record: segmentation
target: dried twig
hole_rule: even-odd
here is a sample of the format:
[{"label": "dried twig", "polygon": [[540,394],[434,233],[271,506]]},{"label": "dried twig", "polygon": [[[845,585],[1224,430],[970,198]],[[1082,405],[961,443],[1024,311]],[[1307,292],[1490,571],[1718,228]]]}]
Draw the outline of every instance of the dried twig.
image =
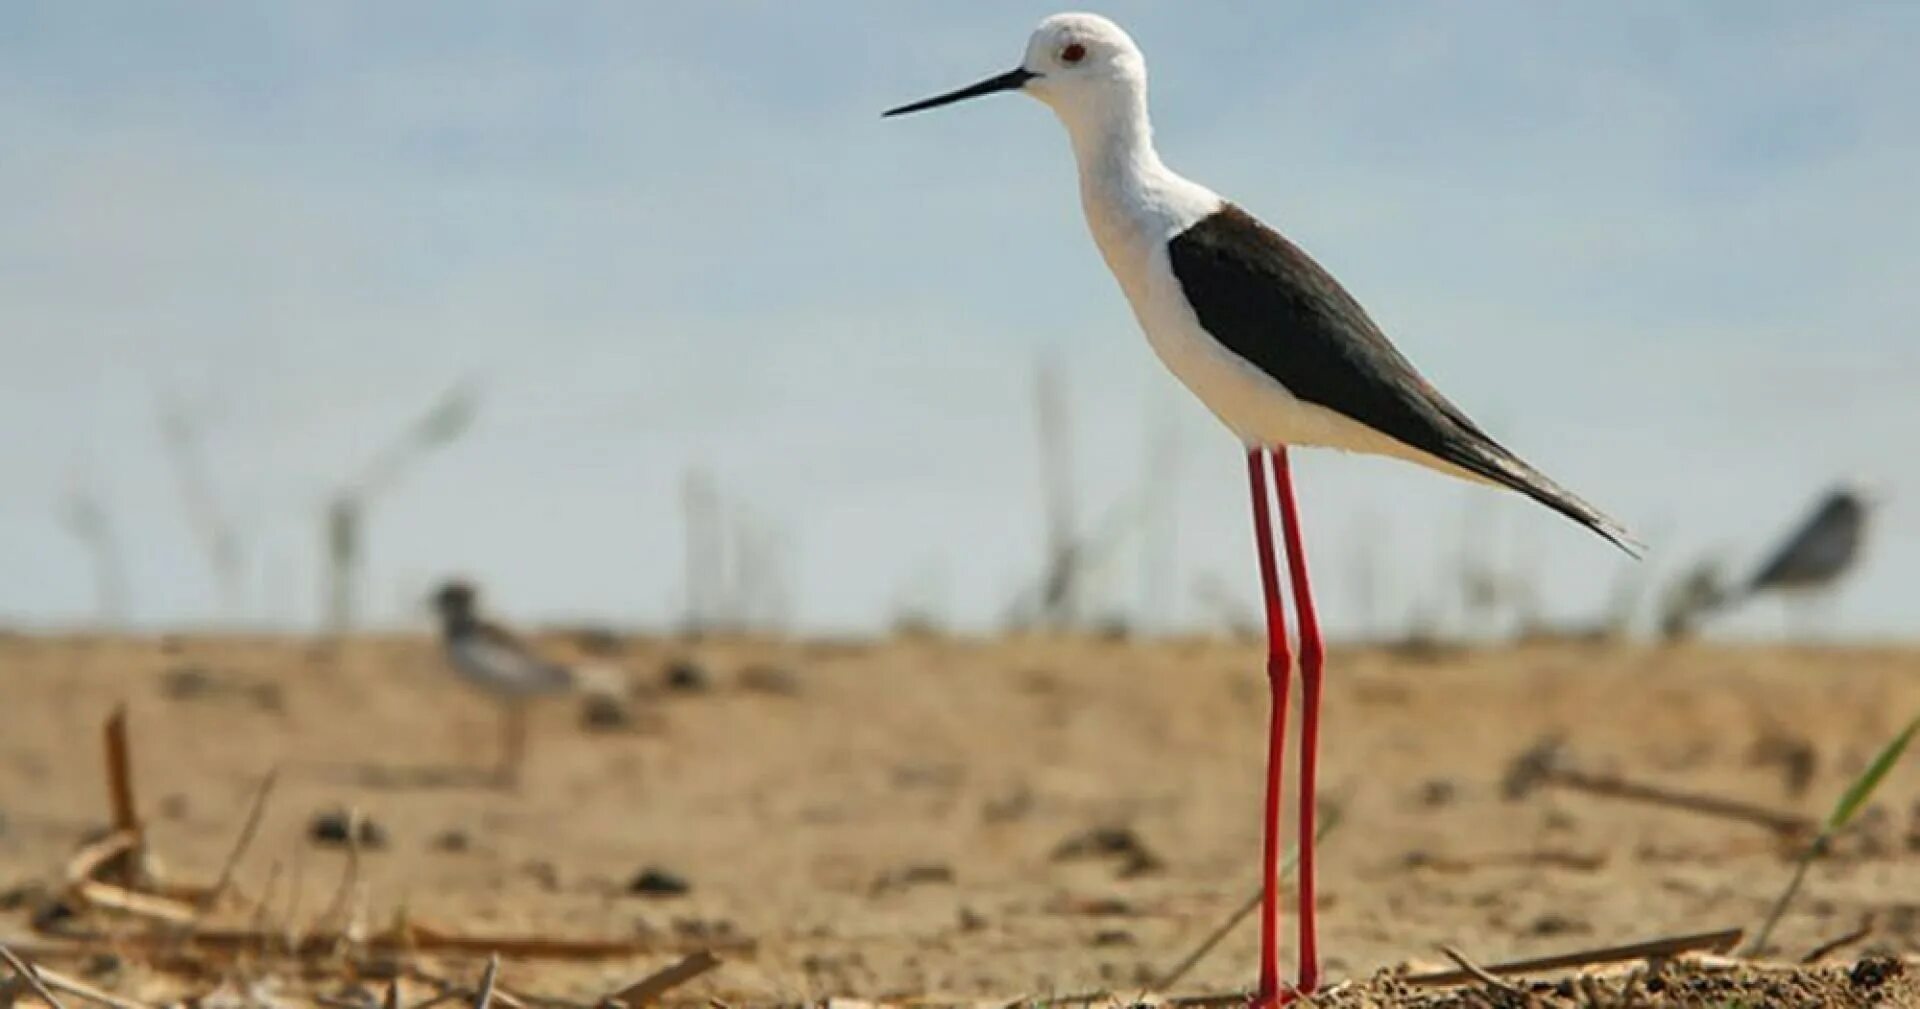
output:
[{"label": "dried twig", "polygon": [[1167,972],[1153,987],[1158,991],[1166,991],[1178,982],[1209,953],[1237,926],[1260,905],[1263,897],[1262,889],[1256,887],[1253,893],[1223,922],[1210,933],[1178,964]]},{"label": "dried twig", "polygon": [[[1739,942],[1744,933],[1738,928],[1718,931],[1677,936],[1618,946],[1608,947],[1485,966],[1487,972],[1499,975],[1519,974],[1620,962],[1657,957],[1666,958],[1690,952],[1724,953]],[[1477,978],[1463,969],[1407,976],[1401,980],[1408,984],[1422,986],[1440,986],[1461,984]]]},{"label": "dried twig", "polygon": [[491,1001],[507,1009],[531,1009],[531,1004],[527,999],[515,994],[504,986],[496,982],[491,989],[490,996]]},{"label": "dried twig", "polygon": [[141,841],[136,830],[121,828],[83,847],[70,858],[65,869],[67,880],[73,891],[83,902],[171,923],[180,923],[183,909],[191,917],[191,908],[169,897],[137,891],[128,887],[105,882],[95,878],[96,874],[113,864],[122,864],[136,857]]},{"label": "dried twig", "polygon": [[284,950],[290,954],[304,945],[307,936],[300,931],[298,912],[304,895],[305,847],[295,847],[292,852],[289,874],[288,900],[281,926],[278,930]]},{"label": "dried twig", "polygon": [[[1263,896],[1262,887],[1256,886],[1249,898],[1177,965],[1165,973],[1155,985],[1157,991],[1168,991],[1208,954],[1236,927],[1260,905]],[[1340,806],[1333,806],[1326,811],[1315,833],[1315,842],[1323,839],[1339,824],[1342,815]],[[1291,873],[1298,858],[1298,849],[1288,848],[1279,867],[1279,875],[1283,877]]]},{"label": "dried twig", "polygon": [[1102,1002],[1113,1002],[1117,996],[1112,992],[1102,989],[1036,999],[1022,999],[1010,1002],[1004,1009],[1016,1009],[1020,1006],[1044,1007],[1068,1005],[1089,1005]]},{"label": "dried twig", "polygon": [[261,893],[255,903],[253,913],[251,917],[252,927],[249,931],[258,938],[258,947],[253,951],[258,955],[265,955],[269,932],[269,910],[273,900],[278,896],[278,888],[282,878],[283,864],[279,859],[274,859],[270,865],[267,877],[261,888]]},{"label": "dried twig", "polygon": [[[1179,997],[1167,1000],[1167,1005],[1181,1009],[1230,1009],[1230,1007],[1245,1006],[1250,1002],[1246,993],[1229,993],[1197,996]],[[1302,1004],[1311,1005],[1310,996],[1297,996],[1294,1005]]]},{"label": "dried twig", "polygon": [[[117,830],[131,833],[136,840],[134,852],[138,849],[141,832],[134,795],[125,705],[115,707],[105,724],[104,731],[106,766],[113,827]],[[129,887],[138,886],[138,854],[129,854],[121,864],[119,873],[122,883]]]},{"label": "dried twig", "polygon": [[1520,997],[1531,999],[1531,995],[1523,989],[1495,975],[1451,945],[1441,944],[1437,949],[1460,969],[1482,983]]},{"label": "dried twig", "polygon": [[607,1009],[604,1000],[592,1003],[585,1003],[548,995],[542,995],[510,989],[502,985],[496,985],[496,1000],[510,1000],[512,1005],[537,1009]]},{"label": "dried twig", "polygon": [[453,986],[444,989],[424,1001],[417,1004],[409,1009],[435,1009],[435,1007],[461,999],[469,997],[470,993],[461,987]]},{"label": "dried twig", "polygon": [[1866,939],[1873,931],[1875,923],[1874,915],[1869,912],[1863,915],[1857,928],[1845,934],[1818,945],[1802,957],[1801,964],[1814,964],[1840,949]]},{"label": "dried twig", "polygon": [[342,877],[328,906],[316,921],[314,931],[323,934],[337,916],[341,919],[335,934],[346,939],[351,929],[353,915],[351,910],[352,894],[359,875],[360,859],[359,830],[363,821],[360,811],[355,807],[348,810],[346,821],[346,854]]},{"label": "dried twig", "polygon": [[497,954],[490,954],[474,999],[472,1009],[489,1009],[494,995],[494,988],[499,966],[499,958]]},{"label": "dried twig", "polygon": [[667,992],[719,966],[721,961],[709,950],[701,950],[690,954],[679,961],[648,976],[609,996],[608,1000],[636,1009],[656,1001]]},{"label": "dried twig", "polygon": [[1605,866],[1607,855],[1603,852],[1544,848],[1529,850],[1490,852],[1464,856],[1448,856],[1419,852],[1409,855],[1405,862],[1406,867],[1452,873],[1463,873],[1485,868],[1510,866],[1563,868],[1578,871],[1592,871]]},{"label": "dried twig", "polygon": [[170,898],[144,893],[96,880],[86,880],[75,886],[74,891],[88,904],[111,909],[173,925],[184,925],[196,919],[196,911],[193,906]]},{"label": "dried twig", "polygon": [[65,868],[66,879],[70,885],[75,886],[94,878],[101,868],[109,862],[126,854],[141,842],[135,830],[119,829],[81,847],[69,860]]},{"label": "dried twig", "polygon": [[35,971],[41,981],[48,987],[84,1000],[106,1006],[110,1009],[150,1009],[146,1005],[99,989],[78,980],[42,967],[36,967]]},{"label": "dried twig", "polygon": [[247,817],[214,885],[205,892],[198,903],[197,914],[202,917],[210,913],[231,885],[237,867],[256,835],[268,801],[277,783],[279,770],[276,766],[265,775],[256,791]]},{"label": "dried twig", "polygon": [[67,1009],[63,1002],[51,992],[41,978],[36,968],[24,962],[11,950],[4,946],[0,946],[0,954],[21,979],[53,1009]]},{"label": "dried twig", "polygon": [[[408,967],[406,975],[424,981],[436,987],[436,995],[412,1009],[420,1009],[462,999],[471,1000],[480,995],[480,989],[467,987],[415,967]],[[594,1009],[594,1007],[562,1000],[516,993],[499,982],[496,976],[489,992],[489,1001],[509,1009],[526,1009],[538,1005],[552,1005],[570,1009]]]},{"label": "dried twig", "polygon": [[1790,838],[1804,837],[1814,833],[1815,825],[1809,818],[1714,795],[1679,791],[1608,775],[1591,774],[1565,769],[1556,769],[1544,779],[1546,783],[1594,795],[1636,801],[1764,827],[1783,837]]},{"label": "dried twig", "polygon": [[1548,736],[1519,755],[1509,766],[1503,788],[1508,799],[1520,799],[1543,785],[1565,788],[1593,795],[1637,801],[1765,827],[1787,840],[1811,836],[1816,824],[1804,817],[1714,795],[1681,791],[1606,774],[1593,773],[1567,766],[1559,737]]},{"label": "dried twig", "polygon": [[[417,953],[466,954],[498,954],[513,959],[576,961],[615,959],[662,953],[686,953],[702,950],[750,953],[757,944],[750,938],[691,941],[664,936],[639,936],[623,939],[577,939],[540,936],[468,935],[436,931],[413,922],[403,931],[388,931],[354,942],[355,952],[371,957]],[[171,952],[186,952],[203,956],[264,955],[277,948],[284,956],[303,959],[337,952],[337,936],[315,933],[280,947],[278,929],[199,929],[184,944],[174,936],[149,933],[113,934],[102,932],[63,932],[61,941],[34,945],[36,957],[80,957],[109,944],[124,956],[154,957]]]},{"label": "dried twig", "polygon": [[372,949],[412,949],[424,952],[496,952],[515,959],[553,959],[566,960],[611,958],[667,951],[691,953],[701,951],[751,953],[757,944],[750,938],[722,939],[703,939],[697,943],[646,937],[612,940],[573,939],[529,936],[478,936],[444,932],[416,922],[410,922],[404,935],[396,933],[374,938],[365,944]]}]

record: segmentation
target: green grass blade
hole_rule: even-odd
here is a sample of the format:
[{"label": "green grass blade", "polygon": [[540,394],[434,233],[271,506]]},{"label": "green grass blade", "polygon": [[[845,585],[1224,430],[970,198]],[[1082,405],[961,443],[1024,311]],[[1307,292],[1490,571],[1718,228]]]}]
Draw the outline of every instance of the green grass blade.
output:
[{"label": "green grass blade", "polygon": [[1862,774],[1849,786],[1826,821],[1825,832],[1832,833],[1844,828],[1860,810],[1885,776],[1897,762],[1920,729],[1920,717],[1916,717],[1905,729],[1885,746]]},{"label": "green grass blade", "polygon": [[1823,826],[1819,835],[1800,855],[1789,883],[1774,903],[1765,920],[1745,948],[1749,955],[1756,955],[1764,949],[1774,929],[1798,893],[1811,863],[1823,854],[1829,841],[1854,818],[1920,731],[1920,717],[1916,717],[1879,752],[1863,773],[1850,784]]},{"label": "green grass blade", "polygon": [[[1256,885],[1247,901],[1201,943],[1178,965],[1161,977],[1154,987],[1154,991],[1165,992],[1175,985],[1242,921],[1258,908],[1263,896],[1262,888]],[[1328,808],[1321,817],[1314,836],[1316,843],[1328,835],[1343,820],[1343,806],[1336,805]],[[1283,877],[1291,873],[1297,862],[1299,853],[1297,846],[1289,846],[1278,869],[1278,874]]]}]

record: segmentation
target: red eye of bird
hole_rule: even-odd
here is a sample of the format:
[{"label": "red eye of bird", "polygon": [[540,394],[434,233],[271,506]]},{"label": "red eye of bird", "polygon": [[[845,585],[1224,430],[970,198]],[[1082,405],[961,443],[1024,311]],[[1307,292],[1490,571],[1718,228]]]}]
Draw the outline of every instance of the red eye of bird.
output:
[{"label": "red eye of bird", "polygon": [[1086,50],[1083,45],[1076,43],[1067,45],[1061,52],[1060,57],[1063,63],[1070,64],[1075,64],[1081,61],[1086,55]]}]

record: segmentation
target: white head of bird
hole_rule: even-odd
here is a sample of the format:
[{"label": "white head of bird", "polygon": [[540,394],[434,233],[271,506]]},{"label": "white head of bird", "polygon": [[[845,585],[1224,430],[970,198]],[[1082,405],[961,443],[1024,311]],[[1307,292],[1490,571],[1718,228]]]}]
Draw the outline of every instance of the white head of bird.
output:
[{"label": "white head of bird", "polygon": [[1021,91],[1050,106],[1075,139],[1076,146],[1145,123],[1147,75],[1143,54],[1130,36],[1114,22],[1092,13],[1063,13],[1045,19],[1031,34],[1021,63],[1015,69],[961,89],[888,111],[889,116],[924,110],[1002,91]]},{"label": "white head of bird", "polygon": [[1100,126],[1137,115],[1144,107],[1147,84],[1145,60],[1134,40],[1120,27],[1107,19],[1092,14],[1062,14],[1046,19],[1032,32],[1021,68],[1037,75],[1028,81],[1024,90],[1053,109],[1069,129]]},{"label": "white head of bird", "polygon": [[929,109],[1004,91],[1021,91],[1051,107],[1068,132],[1077,162],[1082,202],[1096,244],[1135,304],[1148,280],[1143,273],[1153,246],[1221,208],[1220,196],[1166,168],[1154,147],[1147,106],[1147,73],[1144,55],[1130,36],[1114,22],[1094,14],[1064,13],[1044,19],[1031,35],[1019,67],[963,88],[886,111],[888,117]]}]

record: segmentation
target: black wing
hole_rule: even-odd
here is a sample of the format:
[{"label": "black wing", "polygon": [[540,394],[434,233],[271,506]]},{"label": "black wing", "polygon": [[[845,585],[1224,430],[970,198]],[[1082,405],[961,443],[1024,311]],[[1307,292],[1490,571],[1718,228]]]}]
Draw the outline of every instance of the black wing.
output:
[{"label": "black wing", "polygon": [[1867,506],[1860,496],[1847,489],[1833,491],[1761,568],[1749,583],[1749,592],[1774,588],[1818,585],[1836,577],[1848,568],[1856,557],[1863,538]]},{"label": "black wing", "polygon": [[1496,442],[1428,383],[1386,338],[1353,297],[1302,250],[1237,206],[1228,204],[1169,241],[1171,267],[1204,328],[1232,352],[1266,373],[1299,399],[1328,408],[1453,466],[1524,494],[1586,526],[1631,553],[1638,553],[1632,540],[1614,521],[1544,477]]}]

